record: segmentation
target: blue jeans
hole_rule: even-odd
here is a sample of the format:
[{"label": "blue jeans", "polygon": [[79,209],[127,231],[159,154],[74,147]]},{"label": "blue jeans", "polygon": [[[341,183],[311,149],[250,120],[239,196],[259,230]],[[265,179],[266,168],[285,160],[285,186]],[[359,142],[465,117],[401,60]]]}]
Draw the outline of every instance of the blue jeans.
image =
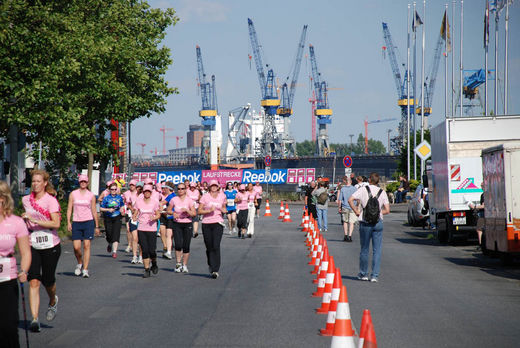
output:
[{"label": "blue jeans", "polygon": [[361,247],[359,263],[360,263],[360,270],[359,272],[361,276],[368,276],[368,265],[370,241],[372,239],[373,256],[372,259],[372,272],[371,277],[376,279],[379,275],[381,255],[381,251],[383,227],[383,221],[379,219],[379,222],[374,225],[363,222],[360,222],[359,228],[360,234],[360,243]]},{"label": "blue jeans", "polygon": [[323,229],[327,230],[328,228],[328,219],[327,212],[328,214],[328,209],[319,209],[318,207],[317,211],[318,221],[318,226],[320,230]]}]

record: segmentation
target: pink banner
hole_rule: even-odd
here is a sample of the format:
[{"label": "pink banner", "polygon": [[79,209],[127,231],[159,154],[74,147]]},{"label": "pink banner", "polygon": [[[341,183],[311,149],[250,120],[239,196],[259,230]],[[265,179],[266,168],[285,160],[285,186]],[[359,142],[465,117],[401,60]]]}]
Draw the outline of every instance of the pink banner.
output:
[{"label": "pink banner", "polygon": [[315,168],[307,168],[306,171],[306,182],[309,183],[314,180],[315,180]]},{"label": "pink banner", "polygon": [[287,179],[287,183],[289,183],[293,184],[297,182],[297,169],[288,169]]},{"label": "pink banner", "polygon": [[208,182],[211,180],[217,180],[220,184],[224,184],[228,182],[234,182],[236,181],[240,183],[242,181],[242,177],[243,171],[241,170],[202,170],[202,177],[201,182]]}]

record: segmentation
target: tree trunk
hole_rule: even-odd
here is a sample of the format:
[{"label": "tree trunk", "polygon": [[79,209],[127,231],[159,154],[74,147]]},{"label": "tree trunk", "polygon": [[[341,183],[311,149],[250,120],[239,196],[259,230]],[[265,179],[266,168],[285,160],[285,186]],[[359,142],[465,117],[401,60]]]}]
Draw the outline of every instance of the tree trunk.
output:
[{"label": "tree trunk", "polygon": [[11,192],[14,202],[15,206],[17,206],[19,202],[20,193],[19,193],[18,160],[18,125],[11,125],[9,129],[10,155],[10,184]]}]

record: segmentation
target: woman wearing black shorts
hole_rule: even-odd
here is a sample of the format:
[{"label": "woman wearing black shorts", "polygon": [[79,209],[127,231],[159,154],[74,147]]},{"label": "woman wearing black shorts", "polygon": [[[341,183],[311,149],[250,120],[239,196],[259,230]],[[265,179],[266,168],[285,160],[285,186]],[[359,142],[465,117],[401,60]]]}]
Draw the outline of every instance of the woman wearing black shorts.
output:
[{"label": "woman wearing black shorts", "polygon": [[100,206],[100,211],[104,212],[104,218],[107,243],[107,252],[112,253],[113,258],[117,258],[117,251],[120,238],[120,232],[122,224],[121,220],[125,205],[124,201],[121,195],[117,194],[118,188],[116,183],[112,183],[109,188],[110,193],[106,196],[103,199]]}]

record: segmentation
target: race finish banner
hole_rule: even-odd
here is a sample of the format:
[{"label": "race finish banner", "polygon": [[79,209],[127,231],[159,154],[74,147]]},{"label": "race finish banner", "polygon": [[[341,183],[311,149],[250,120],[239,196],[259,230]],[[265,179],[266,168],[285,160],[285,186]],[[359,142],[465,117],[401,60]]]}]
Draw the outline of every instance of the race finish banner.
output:
[{"label": "race finish banner", "polygon": [[254,183],[259,182],[262,184],[282,184],[286,183],[287,177],[287,169],[270,169],[269,172],[266,170],[252,170],[246,169],[248,170],[243,170],[242,182],[247,184],[250,183],[256,184]]},{"label": "race finish banner", "polygon": [[201,182],[208,182],[208,184],[210,180],[217,180],[221,185],[230,182],[241,182],[242,178],[243,170],[203,170],[202,173]]}]

